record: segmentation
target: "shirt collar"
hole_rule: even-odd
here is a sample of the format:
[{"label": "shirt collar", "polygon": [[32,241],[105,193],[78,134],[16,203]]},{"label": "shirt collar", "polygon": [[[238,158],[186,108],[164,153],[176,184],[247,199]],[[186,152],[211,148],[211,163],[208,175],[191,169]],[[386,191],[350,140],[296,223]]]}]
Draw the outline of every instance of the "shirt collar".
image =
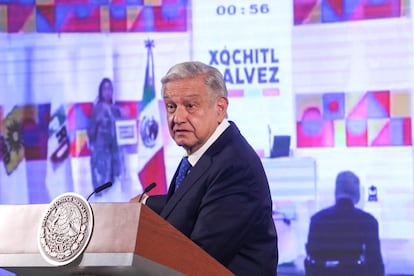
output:
[{"label": "shirt collar", "polygon": [[227,119],[224,119],[218,126],[214,132],[203,146],[195,152],[188,156],[188,160],[193,167],[198,161],[201,157],[207,150],[218,138],[227,128],[230,124]]}]

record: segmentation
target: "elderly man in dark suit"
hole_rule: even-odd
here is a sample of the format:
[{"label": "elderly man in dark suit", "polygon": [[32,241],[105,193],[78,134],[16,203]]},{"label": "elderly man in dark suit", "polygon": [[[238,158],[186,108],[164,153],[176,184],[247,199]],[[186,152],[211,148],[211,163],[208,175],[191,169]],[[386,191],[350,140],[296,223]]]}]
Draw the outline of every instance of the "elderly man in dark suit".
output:
[{"label": "elderly man in dark suit", "polygon": [[360,199],[360,182],[358,177],[351,171],[344,171],[337,174],[335,191],[336,205],[322,210],[311,217],[308,239],[306,247],[308,255],[305,261],[306,275],[343,275],[352,276],[367,275],[371,276],[384,275],[384,267],[380,247],[378,222],[372,215],[359,209],[354,206]]},{"label": "elderly man in dark suit", "polygon": [[[276,230],[272,216],[272,201],[266,176],[261,162],[256,153],[241,134],[234,123],[226,119],[228,103],[227,90],[222,75],[217,69],[199,62],[185,62],[172,67],[162,80],[162,92],[165,103],[170,134],[178,146],[183,147],[186,152],[174,176],[167,195],[149,196],[144,195],[144,203],[151,208],[220,262],[236,275],[276,275],[278,258]],[[138,200],[139,196],[132,200]]]}]

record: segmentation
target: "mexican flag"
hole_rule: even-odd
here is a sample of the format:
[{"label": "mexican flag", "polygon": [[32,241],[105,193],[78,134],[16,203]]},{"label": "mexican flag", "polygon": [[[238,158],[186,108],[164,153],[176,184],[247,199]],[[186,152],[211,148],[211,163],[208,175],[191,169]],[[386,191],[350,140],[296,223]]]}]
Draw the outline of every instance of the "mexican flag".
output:
[{"label": "mexican flag", "polygon": [[161,129],[161,123],[158,102],[156,98],[154,79],[154,70],[152,48],[154,45],[154,41],[149,40],[145,42],[145,44],[148,50],[147,55],[147,61],[145,75],[145,82],[144,86],[143,97],[140,103],[139,112],[139,120],[138,124],[139,134],[138,148],[139,168],[138,176],[143,190],[154,181],[157,185],[149,194],[164,194],[167,190],[164,156],[164,152]]}]

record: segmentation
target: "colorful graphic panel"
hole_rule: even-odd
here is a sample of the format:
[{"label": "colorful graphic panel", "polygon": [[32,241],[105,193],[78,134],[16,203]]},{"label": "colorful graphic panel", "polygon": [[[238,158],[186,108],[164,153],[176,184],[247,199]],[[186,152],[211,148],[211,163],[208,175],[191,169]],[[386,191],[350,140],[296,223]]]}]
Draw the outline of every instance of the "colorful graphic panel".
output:
[{"label": "colorful graphic panel", "polygon": [[0,162],[4,161],[3,160],[3,146],[1,146],[3,144],[2,127],[3,112],[3,108],[1,105],[0,108]]},{"label": "colorful graphic panel", "polygon": [[294,24],[297,25],[317,23],[329,23],[362,20],[400,17],[408,15],[409,7],[408,1],[400,0],[320,0],[294,0]]},{"label": "colorful graphic panel", "polygon": [[349,147],[404,146],[412,145],[411,124],[411,117],[409,92],[384,90],[385,91],[371,91],[358,93],[330,93],[306,95],[296,95],[297,147],[338,147],[345,146]]},{"label": "colorful graphic panel", "polygon": [[70,152],[72,157],[90,156],[90,152],[88,140],[87,135],[87,130],[89,123],[89,118],[92,111],[93,103],[73,103],[68,106],[67,112],[68,120],[67,125],[70,144]]},{"label": "colorful graphic panel", "polygon": [[26,32],[54,33],[71,32],[183,32],[187,31],[188,6],[187,1],[177,0],[160,0],[156,1],[144,0],[119,0],[115,1],[103,0],[90,0],[76,1],[54,0],[0,0],[0,31],[9,33]]}]

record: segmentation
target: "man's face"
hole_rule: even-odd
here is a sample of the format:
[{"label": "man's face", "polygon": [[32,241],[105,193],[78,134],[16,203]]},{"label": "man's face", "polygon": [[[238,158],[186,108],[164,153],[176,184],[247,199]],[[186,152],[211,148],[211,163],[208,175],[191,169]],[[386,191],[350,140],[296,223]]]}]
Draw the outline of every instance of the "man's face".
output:
[{"label": "man's face", "polygon": [[194,78],[188,78],[169,82],[164,85],[164,99],[167,112],[167,116],[170,134],[178,146],[182,146],[190,155],[204,145],[208,139],[214,132],[218,125],[225,117],[227,111],[228,101],[226,97],[210,97],[211,90],[204,84],[203,76],[201,75]]}]

